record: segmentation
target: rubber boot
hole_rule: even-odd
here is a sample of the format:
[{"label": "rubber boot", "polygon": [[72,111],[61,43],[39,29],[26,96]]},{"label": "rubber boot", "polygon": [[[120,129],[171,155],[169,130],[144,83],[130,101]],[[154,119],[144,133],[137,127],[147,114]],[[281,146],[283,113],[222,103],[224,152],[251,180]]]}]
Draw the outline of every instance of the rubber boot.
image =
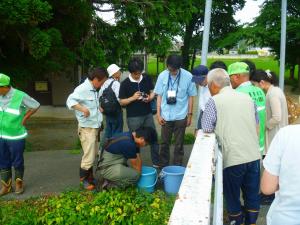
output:
[{"label": "rubber boot", "polygon": [[81,168],[80,169],[80,187],[83,189],[91,191],[95,189],[95,185],[90,183],[88,180],[89,174],[90,173],[89,170],[85,170]]},{"label": "rubber boot", "polygon": [[259,211],[257,210],[245,210],[245,225],[256,225],[256,223],[258,216]]},{"label": "rubber boot", "polygon": [[0,171],[2,187],[0,191],[0,196],[6,195],[7,194],[11,192],[12,190],[12,178],[11,180],[12,175],[11,170],[2,170]]},{"label": "rubber boot", "polygon": [[24,191],[24,185],[23,178],[24,172],[24,168],[20,169],[15,169],[15,193],[18,194],[22,194]]},{"label": "rubber boot", "polygon": [[228,224],[233,225],[244,225],[243,221],[244,219],[242,211],[241,213],[233,215],[232,214],[230,215],[229,213],[228,217],[229,216],[230,223]]}]

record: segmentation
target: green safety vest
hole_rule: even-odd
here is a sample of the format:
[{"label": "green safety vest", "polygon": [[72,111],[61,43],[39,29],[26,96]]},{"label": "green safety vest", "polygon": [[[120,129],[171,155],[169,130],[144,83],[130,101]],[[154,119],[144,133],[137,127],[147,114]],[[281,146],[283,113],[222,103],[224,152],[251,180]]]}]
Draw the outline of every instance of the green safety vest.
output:
[{"label": "green safety vest", "polygon": [[4,110],[0,105],[0,138],[11,140],[16,140],[25,138],[27,136],[27,132],[25,128],[22,124],[22,121],[26,112],[25,108],[22,108],[21,105],[23,98],[25,95],[25,93],[21,91],[15,89],[11,100],[8,105],[8,107]]},{"label": "green safety vest", "polygon": [[259,141],[260,149],[262,155],[264,154],[265,144],[265,134],[266,114],[266,110],[265,106],[266,104],[266,100],[264,92],[259,88],[251,84],[252,85],[247,85],[241,86],[236,89],[237,91],[249,94],[250,97],[252,98],[256,105],[259,119],[260,131]]}]

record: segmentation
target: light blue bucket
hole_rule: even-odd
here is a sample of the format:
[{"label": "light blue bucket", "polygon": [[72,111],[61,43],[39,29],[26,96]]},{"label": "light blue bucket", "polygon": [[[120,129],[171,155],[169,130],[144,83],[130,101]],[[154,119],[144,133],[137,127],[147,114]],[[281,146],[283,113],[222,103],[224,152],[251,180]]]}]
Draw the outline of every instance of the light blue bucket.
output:
[{"label": "light blue bucket", "polygon": [[185,171],[185,167],[179,166],[167,166],[162,169],[162,174],[164,182],[164,189],[166,193],[171,194],[177,194],[179,190]]},{"label": "light blue bucket", "polygon": [[142,166],[142,169],[140,178],[137,184],[138,188],[146,191],[150,193],[154,192],[155,186],[157,182],[157,172],[155,168],[146,166]]}]

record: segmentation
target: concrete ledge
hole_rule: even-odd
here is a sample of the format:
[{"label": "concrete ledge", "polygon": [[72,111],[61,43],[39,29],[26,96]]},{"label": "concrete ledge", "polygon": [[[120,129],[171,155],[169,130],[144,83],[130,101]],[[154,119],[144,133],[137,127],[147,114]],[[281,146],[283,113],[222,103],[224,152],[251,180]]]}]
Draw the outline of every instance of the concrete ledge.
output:
[{"label": "concrete ledge", "polygon": [[199,131],[191,153],[177,198],[169,220],[169,225],[201,225],[209,225],[211,217],[211,200],[212,178],[214,167],[213,159],[214,157],[214,150],[216,143],[215,134],[205,134]]}]

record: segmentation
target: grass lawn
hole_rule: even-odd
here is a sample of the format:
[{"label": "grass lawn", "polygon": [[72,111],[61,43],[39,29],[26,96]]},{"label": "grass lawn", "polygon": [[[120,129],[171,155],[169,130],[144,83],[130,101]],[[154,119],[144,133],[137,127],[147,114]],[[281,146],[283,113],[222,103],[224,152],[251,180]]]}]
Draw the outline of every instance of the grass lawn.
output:
[{"label": "grass lawn", "polygon": [[[261,57],[254,59],[249,59],[255,63],[257,69],[262,69],[266,70],[269,69],[279,75],[279,62],[277,61],[272,57]],[[157,75],[156,74],[156,58],[154,57],[149,57],[148,60],[148,73],[153,76]],[[243,60],[238,58],[232,59],[221,59],[213,58],[215,59],[208,58],[208,66],[210,66],[212,62],[219,60],[223,61],[228,67],[231,63],[232,63]],[[159,65],[159,72],[163,71],[165,68],[164,62],[160,62]],[[288,79],[289,75],[289,70],[285,70],[285,78]],[[195,65],[199,65],[200,63],[200,58],[197,58]],[[295,70],[295,76],[298,72],[298,65]]]}]

